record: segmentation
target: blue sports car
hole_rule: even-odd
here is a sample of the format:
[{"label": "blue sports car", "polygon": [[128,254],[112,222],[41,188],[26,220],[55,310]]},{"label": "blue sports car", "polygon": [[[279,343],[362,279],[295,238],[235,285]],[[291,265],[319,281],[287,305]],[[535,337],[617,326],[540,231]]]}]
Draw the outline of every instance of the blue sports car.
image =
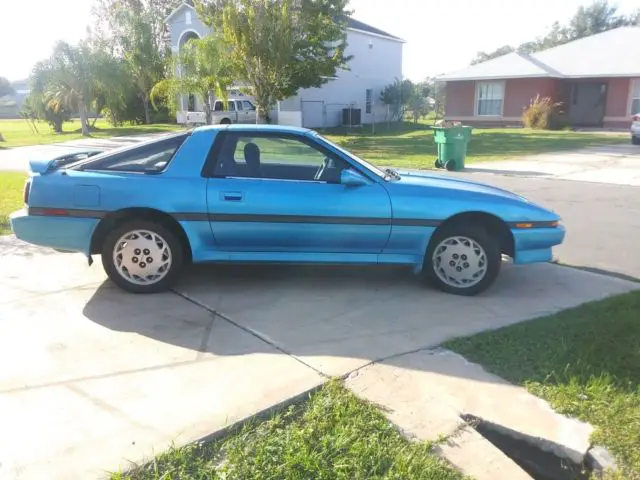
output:
[{"label": "blue sports car", "polygon": [[562,243],[565,233],[557,215],[515,194],[493,187],[430,173],[404,172],[378,168],[310,130],[292,127],[257,125],[204,126],[125,148],[58,161],[30,161],[32,173],[24,188],[25,209],[11,215],[11,224],[16,236],[26,242],[87,255],[100,254],[107,274],[114,283],[130,292],[143,293],[167,290],[187,262],[263,262],[408,265],[442,291],[471,296],[488,288],[497,279],[503,254],[520,264],[550,261],[553,246]]}]

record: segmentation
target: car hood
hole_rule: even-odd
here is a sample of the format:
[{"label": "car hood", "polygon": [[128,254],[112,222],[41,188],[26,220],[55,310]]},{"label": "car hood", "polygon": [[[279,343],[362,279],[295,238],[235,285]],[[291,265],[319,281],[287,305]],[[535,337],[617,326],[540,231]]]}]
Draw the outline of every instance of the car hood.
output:
[{"label": "car hood", "polygon": [[406,171],[397,170],[402,178],[395,183],[402,185],[423,187],[459,191],[474,194],[474,193],[494,196],[523,201],[529,203],[526,198],[509,191],[495,187],[489,185],[428,172]]}]

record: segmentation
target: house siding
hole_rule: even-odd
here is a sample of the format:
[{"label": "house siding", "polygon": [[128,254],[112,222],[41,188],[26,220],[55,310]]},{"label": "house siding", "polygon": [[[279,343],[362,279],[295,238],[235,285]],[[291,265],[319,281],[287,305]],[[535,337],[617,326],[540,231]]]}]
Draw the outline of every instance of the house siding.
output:
[{"label": "house siding", "polygon": [[630,78],[612,78],[608,80],[608,86],[605,110],[604,127],[609,128],[629,128],[630,122],[628,109],[629,109]]},{"label": "house siding", "polygon": [[[301,111],[303,127],[318,128],[339,126],[342,122],[342,110],[350,105],[361,110],[361,123],[383,122],[386,118],[387,109],[380,99],[381,94],[385,87],[402,77],[402,43],[392,40],[373,36],[359,32],[348,30],[346,56],[353,56],[348,70],[338,70],[335,79],[330,80],[320,88],[301,89],[295,96],[280,102],[280,111]],[[366,89],[372,89],[372,104],[371,113],[366,113]]]},{"label": "house siding", "polygon": [[503,113],[503,117],[521,117],[524,110],[536,96],[556,98],[557,94],[557,80],[548,78],[533,78],[529,79],[511,79],[506,81]]},{"label": "house siding", "polygon": [[[476,81],[460,81],[446,82],[445,119],[460,120],[469,125],[486,127],[495,126],[495,127],[521,125],[520,119],[524,110],[532,99],[538,94],[542,97],[550,97],[556,101],[566,103],[570,100],[563,88],[560,80],[549,78],[529,78],[525,79],[509,79],[505,81],[505,97],[502,117],[495,117],[475,116],[476,86]],[[630,121],[628,117],[630,83],[631,79],[625,77],[611,78],[568,79],[562,81],[571,83],[588,82],[602,82],[607,84],[607,92],[603,128],[628,128]]]},{"label": "house siding", "polygon": [[457,81],[455,82],[447,82],[445,92],[445,108],[446,118],[463,117],[470,117],[474,115],[475,89],[476,82],[472,81]]}]

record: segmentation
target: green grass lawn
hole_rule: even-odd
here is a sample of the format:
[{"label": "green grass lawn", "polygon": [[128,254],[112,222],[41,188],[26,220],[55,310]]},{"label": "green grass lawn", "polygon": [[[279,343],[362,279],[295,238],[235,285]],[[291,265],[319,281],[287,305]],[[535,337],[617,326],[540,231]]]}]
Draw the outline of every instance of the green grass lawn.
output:
[{"label": "green grass lawn", "polygon": [[[46,122],[37,122],[37,133],[33,131],[25,120],[10,120],[0,119],[0,130],[6,141],[0,143],[0,149],[20,146],[56,143],[83,138],[80,129],[80,122],[76,120],[63,123],[63,134],[55,134]],[[91,138],[101,138],[178,130],[183,129],[184,126],[174,124],[128,125],[113,128],[105,119],[98,119],[95,126],[97,130],[91,133]]]},{"label": "green grass lawn", "polygon": [[18,210],[23,206],[22,195],[24,185],[27,175],[19,172],[4,172],[0,171],[0,236],[11,233],[8,219],[8,215],[14,211]]},{"label": "green grass lawn", "polygon": [[466,338],[454,340],[445,346],[484,366],[490,371],[515,383],[525,386],[530,392],[547,400],[558,411],[591,423],[595,428],[593,443],[607,446],[625,469],[621,477],[627,480],[640,479],[640,291],[588,304],[547,317]]},{"label": "green grass lawn", "polygon": [[[501,160],[527,155],[583,148],[589,146],[628,143],[628,135],[621,134],[562,131],[541,131],[525,129],[474,129],[468,148],[467,163]],[[415,124],[407,123],[387,129],[381,125],[372,136],[369,126],[360,132],[355,129],[347,135],[342,131],[328,130],[326,136],[365,159],[382,166],[390,166],[398,168],[432,168],[436,155],[436,147],[433,141],[433,134],[426,124]]]},{"label": "green grass lawn", "polygon": [[173,449],[159,456],[152,462],[126,473],[112,474],[112,480],[181,480],[210,479],[241,480],[256,479],[267,480],[310,479],[343,480],[422,479],[444,480],[463,479],[462,475],[432,453],[433,443],[411,443],[404,439],[376,407],[357,398],[337,381],[331,381],[318,392],[303,406],[293,407],[265,422],[248,427],[226,439],[204,445]]}]

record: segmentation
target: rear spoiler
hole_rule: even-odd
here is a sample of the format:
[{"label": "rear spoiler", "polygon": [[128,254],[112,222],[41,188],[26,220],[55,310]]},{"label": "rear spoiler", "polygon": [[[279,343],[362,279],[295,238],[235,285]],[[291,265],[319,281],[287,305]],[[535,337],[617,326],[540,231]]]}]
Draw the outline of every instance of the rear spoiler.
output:
[{"label": "rear spoiler", "polygon": [[90,150],[76,151],[47,160],[30,160],[29,164],[31,172],[42,175],[50,173],[66,165],[80,161],[94,156],[104,152],[102,150],[92,149]]}]

